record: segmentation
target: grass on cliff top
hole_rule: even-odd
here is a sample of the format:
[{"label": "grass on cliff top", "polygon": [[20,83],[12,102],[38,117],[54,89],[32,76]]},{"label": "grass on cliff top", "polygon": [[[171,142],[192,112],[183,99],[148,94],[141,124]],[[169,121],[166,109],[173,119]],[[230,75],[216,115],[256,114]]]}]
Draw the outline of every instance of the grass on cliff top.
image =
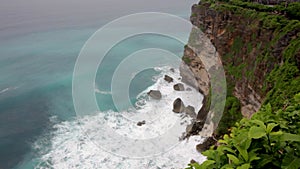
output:
[{"label": "grass on cliff top", "polygon": [[245,9],[252,10],[260,12],[266,12],[280,14],[285,16],[289,18],[290,19],[300,20],[300,3],[298,2],[287,3],[287,4],[284,3],[276,5],[266,5],[258,3],[256,3],[240,0],[217,0],[219,1],[213,0],[201,0],[201,3],[209,2],[212,6],[219,5],[223,5],[227,7],[228,9],[228,7],[233,10],[237,10],[239,6],[240,7],[239,9],[243,8]]},{"label": "grass on cliff top", "polygon": [[[211,8],[221,11],[230,11],[236,15],[240,15],[245,18],[251,18],[255,20],[259,20],[263,25],[253,25],[259,29],[264,29],[273,32],[273,38],[266,46],[261,53],[264,59],[257,58],[257,62],[265,62],[269,64],[278,62],[275,57],[271,54],[273,49],[278,44],[280,40],[286,39],[288,34],[293,31],[300,32],[300,21],[288,17],[283,15],[277,11],[284,11],[291,14],[299,19],[300,15],[298,15],[300,11],[300,3],[291,3],[285,8],[281,5],[279,5],[272,7],[260,4],[235,0],[225,3],[224,1],[212,3]],[[296,53],[300,51],[300,43],[299,32],[297,36],[293,38],[288,42],[288,46],[282,52],[281,64],[275,64],[275,68],[270,73],[266,75],[266,79],[265,84],[268,88],[264,104],[271,103],[274,110],[277,110],[285,106],[285,102],[293,97],[294,94],[300,92],[300,72],[295,59]],[[239,79],[243,76],[242,73],[246,67],[242,61],[239,65],[228,64],[225,68],[229,75],[233,76],[235,79]],[[236,46],[233,44],[228,56],[234,56],[242,46]],[[238,43],[236,44],[244,44],[238,38],[233,41]]]}]

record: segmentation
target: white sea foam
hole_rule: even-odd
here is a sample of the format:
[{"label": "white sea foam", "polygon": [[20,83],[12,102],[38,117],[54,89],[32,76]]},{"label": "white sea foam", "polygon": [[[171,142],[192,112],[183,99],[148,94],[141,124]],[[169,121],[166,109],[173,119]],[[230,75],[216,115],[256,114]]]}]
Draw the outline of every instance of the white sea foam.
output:
[{"label": "white sea foam", "polygon": [[2,94],[9,91],[17,89],[19,87],[10,87],[6,88],[0,91],[0,94]]},{"label": "white sea foam", "polygon": [[[136,114],[145,114],[146,125],[141,126],[137,126],[135,121],[115,115],[117,113],[111,111],[105,112],[100,112],[96,115],[92,116],[88,116],[81,119],[59,123],[54,126],[55,130],[52,134],[51,147],[48,151],[41,151],[40,163],[35,168],[69,168],[92,169],[96,168],[103,169],[113,168],[128,169],[155,169],[185,168],[191,159],[201,162],[206,158],[196,151],[196,147],[202,140],[201,136],[194,136],[182,141],[178,140],[178,145],[169,151],[159,156],[148,158],[135,159],[123,158],[103,150],[93,143],[93,138],[101,129],[97,129],[97,124],[102,123],[105,118],[106,124],[119,134],[134,139],[145,139],[154,138],[162,135],[170,129],[178,119],[180,120],[183,130],[191,121],[192,118],[178,114],[172,112],[172,107],[173,101],[177,98],[181,98],[185,104],[195,107],[196,113],[201,107],[201,103],[203,98],[199,92],[192,88],[186,85],[184,86],[192,89],[189,91],[174,91],[173,85],[180,82],[179,70],[172,71],[167,67],[155,69],[163,72],[158,76],[154,78],[158,81],[154,85],[149,87],[138,96],[138,101],[143,102],[136,111],[121,112],[124,117],[130,117]],[[158,101],[147,98],[147,92],[150,90],[160,90],[162,94],[162,99]],[[170,83],[166,82],[162,77],[166,74],[174,78],[174,82]],[[40,140],[39,144],[36,144],[36,148],[40,149],[42,143],[44,142]],[[182,131],[178,131],[178,136],[181,136]],[[81,129],[84,128],[85,132]]]},{"label": "white sea foam", "polygon": [[95,90],[95,92],[100,94],[107,95],[111,95],[111,92],[109,91],[103,91],[99,89],[97,87],[93,90]]}]

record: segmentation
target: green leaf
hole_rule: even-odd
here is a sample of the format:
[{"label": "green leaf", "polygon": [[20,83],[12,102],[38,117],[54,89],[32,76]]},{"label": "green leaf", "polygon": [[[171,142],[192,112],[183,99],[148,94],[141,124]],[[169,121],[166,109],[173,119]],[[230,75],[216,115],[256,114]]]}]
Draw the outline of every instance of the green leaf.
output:
[{"label": "green leaf", "polygon": [[260,150],[259,149],[258,147],[257,149],[253,149],[248,153],[249,157],[249,162],[251,163],[253,161],[261,159],[262,158],[258,157],[256,151]]},{"label": "green leaf", "polygon": [[266,113],[272,113],[272,108],[270,103],[265,106]]},{"label": "green leaf", "polygon": [[249,138],[259,139],[260,138],[265,136],[266,134],[265,130],[264,129],[260,127],[252,126],[250,129],[248,134]]},{"label": "green leaf", "polygon": [[261,158],[257,156],[252,156],[249,158],[249,162],[255,161],[256,160],[260,160]]},{"label": "green leaf", "polygon": [[228,144],[228,142],[224,140],[220,140],[218,141],[219,143]]},{"label": "green leaf", "polygon": [[240,147],[236,147],[238,150],[240,154],[241,154],[245,161],[248,161],[248,154],[247,150]]},{"label": "green leaf", "polygon": [[232,164],[225,164],[225,165],[220,168],[222,169],[235,169]]},{"label": "green leaf", "polygon": [[252,120],[250,121],[258,125],[265,130],[266,130],[266,126],[265,126],[264,122],[263,122],[259,120]]},{"label": "green leaf", "polygon": [[252,140],[246,136],[247,139],[246,140],[244,143],[245,144],[240,144],[243,145],[244,147],[246,150],[250,147]]},{"label": "green leaf", "polygon": [[284,163],[281,167],[281,168],[286,169],[296,169],[300,168],[300,162],[299,164],[300,158],[294,158],[293,160],[288,163],[287,164],[286,166]]},{"label": "green leaf", "polygon": [[283,133],[282,137],[282,141],[291,141],[300,142],[300,135],[293,134],[289,133]]},{"label": "green leaf", "polygon": [[271,132],[270,134],[271,136],[275,136],[282,135],[284,133],[281,131],[277,131],[279,132]]},{"label": "green leaf", "polygon": [[236,156],[229,154],[227,154],[227,156],[234,164],[238,165],[240,162],[240,161]]},{"label": "green leaf", "polygon": [[242,166],[237,167],[237,169],[249,169],[250,168],[250,164],[248,162],[247,164],[243,164]]},{"label": "green leaf", "polygon": [[203,155],[208,157],[209,158],[214,158],[216,154],[216,151],[214,150],[207,150],[201,153],[203,154]]},{"label": "green leaf", "polygon": [[[234,154],[235,154],[235,151],[228,147],[225,147],[225,146],[221,148],[223,152],[226,151],[230,152]],[[219,145],[219,147],[220,147],[220,146]]]},{"label": "green leaf", "polygon": [[235,147],[237,146],[241,147],[245,149],[248,149],[251,143],[251,139],[249,139],[248,135],[248,131],[245,129],[241,129],[243,130],[240,130],[239,134],[234,138],[233,138],[232,142],[233,141]]},{"label": "green leaf", "polygon": [[274,127],[278,126],[278,124],[272,123],[271,123],[267,125],[266,133],[268,133],[268,134],[272,132],[270,131],[272,131]]},{"label": "green leaf", "polygon": [[[188,165],[191,166],[192,169],[200,169],[202,167],[197,163],[193,163]],[[207,168],[202,168],[205,169]],[[210,159],[209,161],[211,161]]]},{"label": "green leaf", "polygon": [[298,103],[300,103],[300,93],[299,93],[294,96],[294,100]]},{"label": "green leaf", "polygon": [[[204,162],[200,165],[199,165],[199,169],[208,169],[213,168],[209,166],[216,163],[215,162],[214,160],[207,160]],[[198,169],[198,168],[194,167],[197,169]]]},{"label": "green leaf", "polygon": [[274,160],[273,157],[267,154],[263,154],[259,156],[261,156],[261,159],[258,164],[258,168],[265,168],[265,164],[266,166],[267,164],[272,162]]}]

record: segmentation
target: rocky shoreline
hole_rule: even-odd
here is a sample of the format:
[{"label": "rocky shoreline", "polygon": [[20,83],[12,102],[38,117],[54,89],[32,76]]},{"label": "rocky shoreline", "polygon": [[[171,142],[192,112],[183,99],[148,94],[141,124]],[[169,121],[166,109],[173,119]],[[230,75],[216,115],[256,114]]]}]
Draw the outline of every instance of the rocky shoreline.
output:
[{"label": "rocky shoreline", "polygon": [[[184,140],[193,135],[198,135],[201,130],[204,124],[205,120],[205,114],[200,120],[199,117],[199,113],[200,112],[204,112],[203,107],[207,107],[203,105],[200,111],[196,113],[195,107],[192,106],[187,103],[183,103],[185,102],[179,97],[173,101],[173,107],[172,111],[177,114],[181,114],[183,116],[187,116],[191,118],[192,119],[191,124],[186,127],[186,132],[182,134],[182,136],[180,139]],[[204,90],[204,88],[197,88],[190,83],[186,78],[187,73],[182,73],[182,70],[180,70],[180,74],[183,75],[181,80],[182,81],[171,85],[173,85],[173,90],[180,92],[189,91],[193,90],[189,87],[185,87],[185,83],[186,84],[196,89],[202,94],[204,94],[202,90]],[[160,90],[150,90],[147,94],[151,99],[158,100],[162,99],[162,94]],[[170,83],[174,82],[174,78],[169,75],[165,75],[164,77],[164,81],[168,83]],[[137,123],[137,126],[142,126],[146,124],[145,120]],[[208,82],[208,77],[206,80],[206,85]],[[170,70],[174,70],[172,67]]]}]

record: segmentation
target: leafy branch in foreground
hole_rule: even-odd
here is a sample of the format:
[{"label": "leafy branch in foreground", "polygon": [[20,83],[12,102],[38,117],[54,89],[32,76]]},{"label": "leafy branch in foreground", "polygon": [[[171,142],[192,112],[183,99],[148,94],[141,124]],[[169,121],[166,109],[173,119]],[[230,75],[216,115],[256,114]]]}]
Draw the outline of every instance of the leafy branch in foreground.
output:
[{"label": "leafy branch in foreground", "polygon": [[242,169],[255,168],[278,168],[295,169],[300,168],[300,93],[295,95],[294,99],[290,105],[284,109],[273,112],[270,103],[265,106],[250,119],[243,119],[234,126],[229,135],[224,135],[223,139],[218,141],[220,146],[216,147],[212,146],[210,150],[203,152],[203,155],[207,156],[207,161],[201,164],[194,163],[189,165],[188,169],[206,169],[222,168],[226,169],[233,168]]}]

